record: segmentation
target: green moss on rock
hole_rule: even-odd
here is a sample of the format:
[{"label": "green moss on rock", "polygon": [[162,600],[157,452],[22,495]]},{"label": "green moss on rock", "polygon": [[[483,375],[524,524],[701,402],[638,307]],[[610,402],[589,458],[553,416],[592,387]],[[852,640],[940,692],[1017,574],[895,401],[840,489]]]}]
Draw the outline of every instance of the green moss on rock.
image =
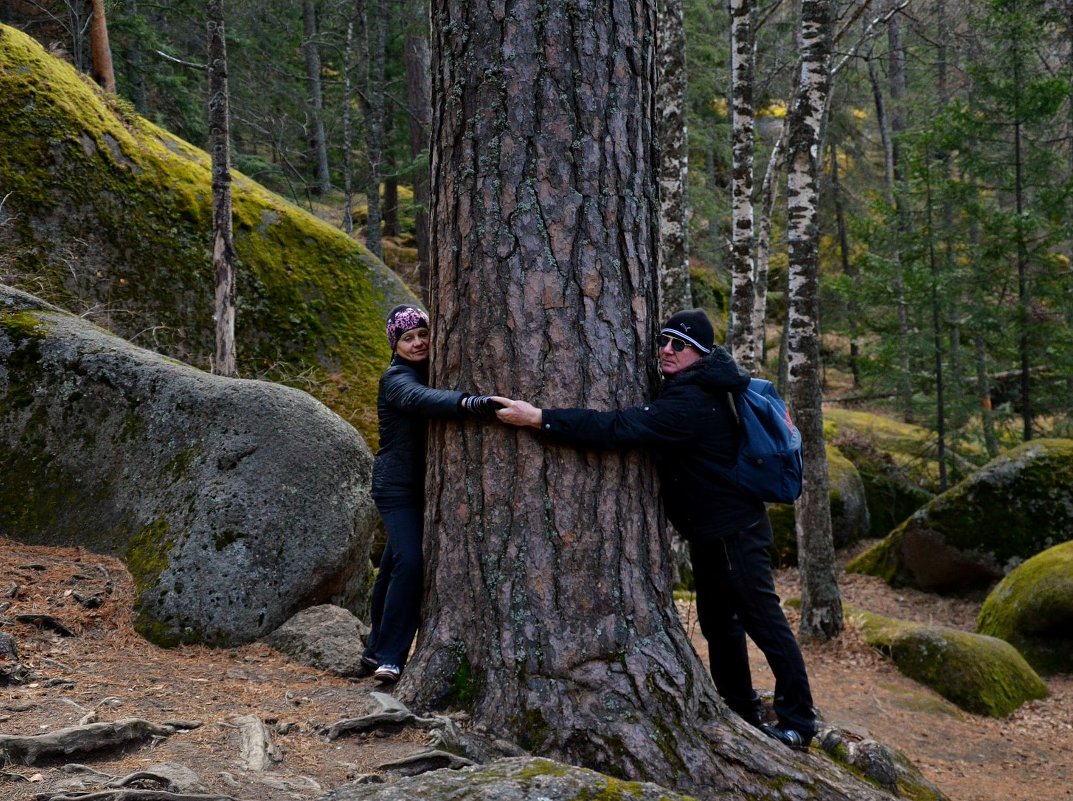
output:
[{"label": "green moss on rock", "polygon": [[1051,548],[1031,558],[1015,569],[992,590],[982,606],[977,625],[978,632],[1005,640],[1013,645],[1035,669],[1043,673],[1073,673],[1073,540]]},{"label": "green moss on rock", "polygon": [[912,679],[931,688],[959,707],[975,714],[1004,717],[1029,700],[1046,697],[1048,693],[1046,685],[1012,646],[999,639],[948,628],[903,622],[860,610],[847,608],[847,617],[861,627],[866,642],[891,656],[900,672]]}]

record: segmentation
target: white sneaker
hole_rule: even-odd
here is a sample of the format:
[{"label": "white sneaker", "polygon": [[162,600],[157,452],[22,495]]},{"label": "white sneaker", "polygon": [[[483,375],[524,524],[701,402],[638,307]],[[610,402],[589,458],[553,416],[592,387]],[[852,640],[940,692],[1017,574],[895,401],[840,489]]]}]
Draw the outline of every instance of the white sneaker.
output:
[{"label": "white sneaker", "polygon": [[398,666],[391,664],[384,664],[379,666],[373,674],[374,679],[383,684],[393,684],[398,681],[401,671]]}]

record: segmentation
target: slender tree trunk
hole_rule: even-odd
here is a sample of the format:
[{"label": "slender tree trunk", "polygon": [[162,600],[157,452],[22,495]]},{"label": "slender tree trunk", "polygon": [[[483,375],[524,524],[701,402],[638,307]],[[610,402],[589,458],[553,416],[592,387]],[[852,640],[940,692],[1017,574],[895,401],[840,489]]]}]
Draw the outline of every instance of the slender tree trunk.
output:
[{"label": "slender tree trunk", "polygon": [[1028,281],[1028,256],[1024,233],[1023,205],[1024,189],[1022,147],[1022,130],[1020,119],[1014,122],[1015,168],[1015,196],[1017,253],[1018,298],[1018,347],[1021,367],[1020,386],[1021,413],[1023,425],[1023,440],[1027,442],[1033,438],[1033,415],[1030,390],[1030,346],[1029,342],[1030,308]]},{"label": "slender tree trunk", "polygon": [[320,55],[319,57],[316,6],[314,0],[303,0],[304,51],[309,95],[310,125],[310,146],[315,168],[315,192],[323,196],[331,190],[327,142],[324,123]]},{"label": "slender tree trunk", "polygon": [[928,254],[931,282],[931,313],[935,385],[936,389],[936,418],[937,450],[936,457],[939,469],[939,487],[941,492],[948,488],[946,449],[946,428],[942,336],[942,318],[939,288],[940,274],[935,245],[936,234],[933,222],[933,191],[931,178],[932,156],[930,152],[926,154],[927,163],[925,167],[925,193]]},{"label": "slender tree trunk", "polygon": [[116,93],[116,84],[108,32],[107,20],[103,0],[92,0],[92,15],[90,29],[92,72],[93,79],[108,92]]},{"label": "slender tree trunk", "polygon": [[428,30],[428,0],[410,0],[408,7],[409,32],[406,37],[404,55],[405,61],[407,102],[409,107],[410,155],[418,165],[412,173],[415,233],[418,261],[419,293],[425,302],[429,302],[429,173],[428,156],[431,104],[430,65]]},{"label": "slender tree trunk", "polygon": [[388,150],[385,155],[384,161],[386,172],[384,180],[383,203],[383,232],[385,236],[398,237],[401,232],[399,213],[399,197],[398,188],[397,165],[393,154]]},{"label": "slender tree trunk", "polygon": [[842,631],[843,617],[835,566],[829,499],[829,485],[823,428],[819,318],[819,255],[818,194],[820,135],[830,91],[830,40],[833,10],[831,0],[801,0],[798,87],[789,125],[788,170],[789,312],[788,334],[790,397],[795,420],[802,433],[805,468],[804,490],[795,507],[802,596],[801,635],[826,639],[836,636]]},{"label": "slender tree trunk", "polygon": [[[778,180],[785,159],[786,127],[785,122],[782,130],[772,149],[762,182],[759,200],[761,211],[757,227],[756,268],[751,328],[760,345],[760,362],[762,365],[765,355],[764,348],[766,337],[767,301],[771,245],[772,224],[777,196]],[[781,327],[785,332],[785,324]]]},{"label": "slender tree trunk", "polygon": [[221,376],[234,376],[236,372],[235,323],[235,307],[236,285],[232,231],[228,73],[223,10],[223,0],[209,0],[207,29],[208,33],[209,130],[212,170],[213,214],[212,256],[216,279],[214,316],[216,335],[216,349],[213,371]]},{"label": "slender tree trunk", "polygon": [[353,128],[352,117],[353,99],[352,72],[354,68],[354,24],[352,18],[347,25],[344,53],[343,82],[343,108],[342,115],[343,137],[343,185],[344,197],[342,216],[342,229],[349,235],[353,235]]},{"label": "slender tree trunk", "polygon": [[384,80],[387,16],[387,0],[359,0],[364,19],[363,31],[365,43],[366,69],[363,76],[362,89],[362,107],[365,123],[366,150],[368,173],[366,190],[367,206],[367,219],[365,243],[370,251],[382,259],[382,211],[380,188],[383,171],[384,141]]},{"label": "slender tree trunk", "polygon": [[994,458],[999,455],[999,447],[994,424],[987,359],[987,349],[985,340],[982,334],[978,332],[974,336],[978,392],[980,401],[981,425],[984,435],[985,447],[990,458]]},{"label": "slender tree trunk", "polygon": [[[427,587],[423,629],[396,694],[417,709],[463,707],[478,725],[540,753],[628,778],[653,780],[707,799],[772,796],[880,798],[884,795],[829,765],[802,760],[748,727],[724,708],[674,613],[668,537],[661,524],[651,463],[638,451],[596,454],[550,445],[531,432],[469,422],[431,425],[426,520]],[[433,40],[432,383],[483,392],[496,389],[549,406],[623,406],[642,402],[653,386],[652,342],[657,329],[655,254],[659,245],[655,99],[654,0],[613,0],[609,3],[544,4],[541,0],[516,0],[506,13],[473,14],[466,0],[435,0]]]},{"label": "slender tree trunk", "polygon": [[[877,122],[884,154],[885,177],[884,182],[888,205],[895,213],[898,231],[906,230],[904,218],[901,213],[902,206],[897,186],[895,159],[895,149],[893,141],[890,120],[887,114],[886,105],[874,59],[869,55],[867,62],[877,116]],[[897,381],[897,395],[903,418],[909,419],[911,399],[909,351],[909,323],[908,310],[902,273],[900,245],[897,241],[891,245],[891,260],[895,266],[894,289],[898,323],[900,372]]]},{"label": "slender tree trunk", "polygon": [[730,0],[731,34],[732,148],[731,204],[731,240],[730,249],[732,284],[729,320],[728,344],[736,360],[752,375],[759,371],[762,346],[758,342],[758,335],[753,330],[755,299],[755,242],[753,192],[755,139],[753,94],[755,53],[754,32],[754,4],[752,0]]},{"label": "slender tree trunk", "polygon": [[[831,190],[834,206],[840,253],[840,258],[843,274],[852,281],[858,277],[859,273],[849,256],[848,234],[845,216],[845,205],[839,171],[837,147],[833,143],[830,149],[831,159]],[[850,347],[850,364],[854,389],[860,387],[859,355],[860,351],[856,336],[851,334]],[[851,331],[855,330],[859,310],[854,302],[850,301],[847,305],[847,316],[850,322]]]},{"label": "slender tree trunk", "polygon": [[661,205],[659,263],[659,300],[660,318],[665,318],[678,311],[693,307],[689,270],[687,204],[688,146],[686,128],[687,91],[686,48],[682,6],[682,0],[657,0],[657,108],[659,112],[658,140],[660,144],[659,184]]}]

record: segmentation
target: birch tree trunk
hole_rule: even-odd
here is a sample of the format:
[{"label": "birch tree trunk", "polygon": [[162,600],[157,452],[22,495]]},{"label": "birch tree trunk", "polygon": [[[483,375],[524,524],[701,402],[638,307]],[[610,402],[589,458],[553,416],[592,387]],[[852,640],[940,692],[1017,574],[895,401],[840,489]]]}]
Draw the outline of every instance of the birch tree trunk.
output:
[{"label": "birch tree trunk", "polygon": [[[674,612],[668,539],[658,511],[652,465],[640,452],[586,453],[541,442],[538,434],[469,421],[431,425],[425,534],[427,583],[423,628],[396,694],[415,709],[462,707],[486,730],[535,752],[632,779],[647,779],[709,799],[730,797],[885,798],[824,760],[805,760],[761,736],[725,710]],[[498,390],[548,406],[620,407],[645,400],[655,378],[650,356],[657,328],[655,252],[659,245],[655,128],[654,0],[561,4],[517,0],[505,11],[474,14],[467,0],[436,0],[433,8],[432,251],[433,384],[483,392]]]},{"label": "birch tree trunk", "polygon": [[216,278],[214,311],[216,350],[212,372],[225,376],[234,376],[236,372],[235,325],[235,303],[236,287],[232,222],[229,125],[230,121],[228,77],[223,8],[223,0],[210,0],[207,14],[209,100],[208,104],[213,200],[212,259]]},{"label": "birch tree trunk", "polygon": [[103,0],[92,0],[92,14],[90,30],[92,74],[93,79],[106,91],[114,94],[116,90],[116,84],[109,38],[106,14]]},{"label": "birch tree trunk", "polygon": [[829,501],[829,485],[823,428],[819,320],[819,263],[818,190],[821,128],[830,92],[830,40],[833,10],[831,0],[802,0],[799,39],[798,88],[789,123],[788,160],[788,193],[789,295],[788,336],[790,395],[794,418],[802,433],[804,460],[804,491],[794,506],[802,593],[801,635],[826,639],[839,635],[842,628],[842,608],[836,576]]},{"label": "birch tree trunk", "polygon": [[687,200],[688,151],[686,116],[687,96],[686,49],[682,0],[657,0],[657,70],[656,99],[658,114],[658,139],[660,147],[659,180],[661,213],[660,224],[659,273],[659,318],[665,319],[676,312],[693,306],[689,270]]},{"label": "birch tree trunk", "polygon": [[[408,29],[404,49],[407,101],[409,108],[410,156],[416,161],[428,153],[431,107],[430,62],[428,31],[428,0],[410,0],[408,7]],[[419,292],[425,303],[429,303],[429,269],[430,259],[429,236],[429,168],[427,162],[413,170],[413,185],[414,220],[418,262]]]},{"label": "birch tree trunk", "polygon": [[331,188],[327,144],[324,122],[321,76],[321,65],[317,41],[317,29],[316,8],[314,0],[303,0],[304,51],[309,97],[310,121],[310,145],[315,167],[315,188],[317,193],[321,195],[327,194]]},{"label": "birch tree trunk", "polygon": [[754,375],[759,371],[761,347],[753,330],[755,299],[755,244],[753,192],[754,168],[754,119],[753,84],[755,56],[754,43],[754,0],[729,0],[731,21],[732,165],[731,188],[731,241],[730,254],[732,282],[729,322],[728,343],[734,357],[745,370]]}]

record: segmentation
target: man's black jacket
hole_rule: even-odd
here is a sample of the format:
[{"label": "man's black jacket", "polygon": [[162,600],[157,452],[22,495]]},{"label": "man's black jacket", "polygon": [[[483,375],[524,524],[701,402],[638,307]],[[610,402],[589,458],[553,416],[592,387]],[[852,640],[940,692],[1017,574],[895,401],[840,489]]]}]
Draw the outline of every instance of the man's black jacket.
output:
[{"label": "man's black jacket", "polygon": [[426,462],[427,418],[461,418],[460,404],[463,394],[459,391],[428,388],[428,360],[414,364],[396,355],[380,380],[377,404],[379,423],[379,448],[374,461],[372,495],[376,503],[418,505],[423,503]]},{"label": "man's black jacket", "polygon": [[750,379],[723,348],[717,346],[708,358],[667,379],[657,399],[645,405],[616,411],[600,412],[584,409],[543,409],[542,430],[560,441],[601,449],[612,449],[639,446],[652,450],[661,482],[661,494],[668,519],[687,540],[703,540],[725,536],[753,525],[765,515],[764,503],[748,496],[719,475],[712,465],[733,463],[737,447],[737,424],[730,407],[731,395],[747,388]]}]

